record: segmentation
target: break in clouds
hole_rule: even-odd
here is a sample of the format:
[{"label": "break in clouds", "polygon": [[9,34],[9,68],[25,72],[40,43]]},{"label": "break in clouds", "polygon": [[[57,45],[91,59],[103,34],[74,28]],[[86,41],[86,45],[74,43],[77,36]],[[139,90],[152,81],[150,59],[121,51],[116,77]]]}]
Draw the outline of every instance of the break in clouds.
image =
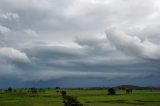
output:
[{"label": "break in clouds", "polygon": [[151,80],[144,84],[149,85],[153,85],[158,86],[157,83],[151,83],[159,80],[160,74],[160,30],[159,32],[160,24],[160,0],[83,0],[10,0],[1,0],[0,3],[0,75],[1,79],[6,78],[7,80],[30,81],[45,81],[61,79],[61,80],[69,78],[72,79],[86,79],[86,83],[90,79],[102,79],[106,80],[123,79],[133,79],[133,84],[135,79],[144,80],[149,79]]}]

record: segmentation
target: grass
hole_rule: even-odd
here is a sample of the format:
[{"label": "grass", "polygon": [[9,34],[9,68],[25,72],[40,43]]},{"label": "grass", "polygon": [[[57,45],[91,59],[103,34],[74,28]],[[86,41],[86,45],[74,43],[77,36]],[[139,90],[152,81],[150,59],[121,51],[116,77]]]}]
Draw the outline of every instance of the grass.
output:
[{"label": "grass", "polygon": [[[125,91],[117,91],[117,94],[115,95],[107,95],[107,90],[67,90],[67,95],[76,96],[80,102],[84,104],[84,106],[160,106],[160,91],[139,90],[133,91],[133,94],[126,94]],[[63,106],[62,99],[61,95],[54,90],[48,90],[44,93],[38,93],[37,95],[27,94],[8,93],[1,93],[0,96],[0,106]]]}]

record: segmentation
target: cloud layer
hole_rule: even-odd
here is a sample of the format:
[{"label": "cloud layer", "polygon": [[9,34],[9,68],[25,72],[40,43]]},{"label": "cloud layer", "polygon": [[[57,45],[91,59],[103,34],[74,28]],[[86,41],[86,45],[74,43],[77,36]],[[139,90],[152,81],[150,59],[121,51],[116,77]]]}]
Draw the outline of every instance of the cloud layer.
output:
[{"label": "cloud layer", "polygon": [[158,44],[153,43],[147,40],[142,40],[137,36],[131,36],[120,30],[118,30],[114,28],[112,29],[110,29],[106,31],[107,37],[109,39],[110,43],[114,45],[116,48],[129,55],[131,54],[132,55],[148,59],[160,60],[160,45]]},{"label": "cloud layer", "polygon": [[29,62],[30,61],[28,57],[27,57],[25,53],[19,51],[13,48],[2,47],[1,49],[0,47],[0,57],[10,61],[10,60],[13,61],[25,62]]},{"label": "cloud layer", "polygon": [[[59,0],[61,1],[53,0],[1,0],[0,3],[0,79],[6,78],[6,81],[10,81],[14,79],[14,83],[19,81],[24,83],[38,81],[43,81],[47,82],[60,80],[59,85],[65,85],[65,80],[75,84],[73,80],[80,82],[82,86],[86,86],[91,82],[95,85],[93,82],[97,80],[96,83],[105,84],[100,81],[105,81],[103,82],[113,80],[108,85],[112,83],[119,84],[128,83],[138,84],[136,80],[138,79],[142,82],[147,81],[144,85],[151,85],[160,86],[154,81],[159,80],[160,72],[159,73],[160,54],[160,34],[159,30],[160,26],[160,4],[159,0],[117,0]],[[121,80],[118,83],[117,80]]]}]

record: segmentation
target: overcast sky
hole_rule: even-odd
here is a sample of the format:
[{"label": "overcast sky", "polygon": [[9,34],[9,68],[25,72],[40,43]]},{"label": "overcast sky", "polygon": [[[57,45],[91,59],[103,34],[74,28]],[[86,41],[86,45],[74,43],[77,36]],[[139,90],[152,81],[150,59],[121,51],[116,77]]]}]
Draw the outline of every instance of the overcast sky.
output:
[{"label": "overcast sky", "polygon": [[42,87],[49,86],[62,86],[69,87],[92,86],[112,86],[124,84],[132,84],[144,86],[160,86],[159,82],[160,80],[160,0],[0,0],[0,81],[0,87],[6,87],[10,86],[21,87],[38,86]]}]

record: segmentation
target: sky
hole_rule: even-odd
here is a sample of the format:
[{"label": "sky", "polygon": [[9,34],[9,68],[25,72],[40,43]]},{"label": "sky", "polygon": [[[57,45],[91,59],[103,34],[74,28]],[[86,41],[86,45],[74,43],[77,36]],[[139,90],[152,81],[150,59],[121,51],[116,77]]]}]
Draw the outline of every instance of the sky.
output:
[{"label": "sky", "polygon": [[159,82],[160,80],[160,4],[160,0],[0,0],[0,87],[7,87],[11,86],[16,87],[53,87],[57,86],[66,87],[92,87],[115,86],[125,84],[131,84],[143,86],[160,86]]}]

